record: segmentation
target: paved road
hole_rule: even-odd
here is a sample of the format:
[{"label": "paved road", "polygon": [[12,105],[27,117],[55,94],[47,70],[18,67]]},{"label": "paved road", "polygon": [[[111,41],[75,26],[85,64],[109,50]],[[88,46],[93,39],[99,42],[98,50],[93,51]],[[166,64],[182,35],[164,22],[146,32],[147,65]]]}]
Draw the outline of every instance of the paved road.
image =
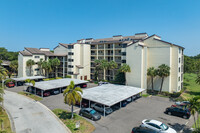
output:
[{"label": "paved road", "polygon": [[68,133],[67,129],[45,106],[38,102],[36,102],[33,100],[20,95],[13,92],[7,91],[5,91],[4,99],[4,104],[5,108],[9,111],[14,122],[16,133]]}]

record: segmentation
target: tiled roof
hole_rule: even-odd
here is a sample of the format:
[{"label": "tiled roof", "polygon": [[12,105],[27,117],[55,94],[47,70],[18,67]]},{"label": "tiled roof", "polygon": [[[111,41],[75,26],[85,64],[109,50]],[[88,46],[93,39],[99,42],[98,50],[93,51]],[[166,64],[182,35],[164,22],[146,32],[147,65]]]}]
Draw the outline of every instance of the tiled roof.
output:
[{"label": "tiled roof", "polygon": [[25,48],[26,51],[20,51],[21,54],[25,56],[32,56],[32,54],[40,54],[48,56],[54,56],[54,53],[53,53],[49,51],[43,51],[36,48]]},{"label": "tiled roof", "polygon": [[26,51],[20,51],[20,53],[24,56],[32,56],[32,54],[30,52]]}]

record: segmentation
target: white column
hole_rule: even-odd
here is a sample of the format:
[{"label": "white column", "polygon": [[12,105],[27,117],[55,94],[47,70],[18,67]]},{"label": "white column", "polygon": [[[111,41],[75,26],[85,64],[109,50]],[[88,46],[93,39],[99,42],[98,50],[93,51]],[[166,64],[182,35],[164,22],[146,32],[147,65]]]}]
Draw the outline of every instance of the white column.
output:
[{"label": "white column", "polygon": [[104,118],[105,116],[105,104],[104,106]]},{"label": "white column", "polygon": [[121,107],[121,101],[120,103],[120,109]]},{"label": "white column", "polygon": [[65,57],[63,57],[63,79],[65,76]]},{"label": "white column", "polygon": [[89,101],[89,109],[90,107],[90,99]]},{"label": "white column", "polygon": [[43,90],[41,90],[41,95],[43,98]]}]

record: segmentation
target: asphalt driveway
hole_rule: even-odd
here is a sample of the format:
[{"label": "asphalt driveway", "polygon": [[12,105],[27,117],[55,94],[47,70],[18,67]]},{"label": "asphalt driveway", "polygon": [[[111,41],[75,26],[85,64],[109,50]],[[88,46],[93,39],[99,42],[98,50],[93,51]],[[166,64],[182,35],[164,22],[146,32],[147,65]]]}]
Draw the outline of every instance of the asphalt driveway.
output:
[{"label": "asphalt driveway", "polygon": [[143,119],[154,119],[162,122],[170,126],[179,132],[184,132],[188,133],[189,131],[188,132],[189,127],[193,124],[192,117],[189,118],[191,119],[185,119],[178,117],[174,116],[170,116],[166,114],[164,114],[165,109],[175,102],[169,100],[168,98],[156,97],[148,97],[146,98],[141,98],[136,100],[136,101],[129,104],[124,108],[121,108],[121,109],[114,112],[112,114],[102,118],[101,120],[95,122],[91,121],[91,122],[95,125],[96,129],[93,133],[131,133],[132,128],[140,125]]},{"label": "asphalt driveway", "polygon": [[11,116],[12,120],[13,120],[16,133],[68,133],[69,131],[64,124],[60,122],[60,121],[50,110],[40,103],[35,101],[31,99],[13,92],[7,91],[5,91],[4,100],[4,105],[5,107],[8,111]]}]

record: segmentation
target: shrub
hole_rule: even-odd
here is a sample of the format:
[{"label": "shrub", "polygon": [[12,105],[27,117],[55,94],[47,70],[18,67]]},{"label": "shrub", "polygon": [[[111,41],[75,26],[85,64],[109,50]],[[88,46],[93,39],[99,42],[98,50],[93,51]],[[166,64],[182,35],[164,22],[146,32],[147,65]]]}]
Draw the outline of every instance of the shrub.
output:
[{"label": "shrub", "polygon": [[180,96],[181,94],[181,92],[175,92],[177,93],[172,93],[171,96],[172,98],[176,98]]},{"label": "shrub", "polygon": [[67,76],[64,77],[66,78],[71,78],[71,75],[67,75]]}]

